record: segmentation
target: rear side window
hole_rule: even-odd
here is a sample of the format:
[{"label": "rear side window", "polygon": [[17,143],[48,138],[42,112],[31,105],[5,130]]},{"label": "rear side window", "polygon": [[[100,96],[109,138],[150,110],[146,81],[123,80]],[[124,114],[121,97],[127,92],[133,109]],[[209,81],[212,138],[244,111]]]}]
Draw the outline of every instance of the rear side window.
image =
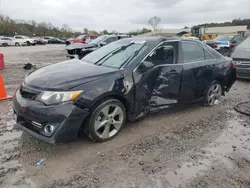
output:
[{"label": "rear side window", "polygon": [[209,50],[207,51],[211,53],[209,54],[212,54],[214,58],[220,60],[224,60],[225,59],[223,55],[222,55],[218,52],[209,46],[207,45],[205,45],[206,50]]},{"label": "rear side window", "polygon": [[109,37],[111,38],[107,38],[105,41],[107,44],[113,42],[117,40],[117,37]]},{"label": "rear side window", "polygon": [[205,56],[206,60],[209,60],[214,59],[212,55],[206,50],[204,48]]},{"label": "rear side window", "polygon": [[202,47],[196,43],[192,42],[182,42],[183,59],[184,62],[188,62],[201,61],[205,60],[205,56],[204,51]]}]

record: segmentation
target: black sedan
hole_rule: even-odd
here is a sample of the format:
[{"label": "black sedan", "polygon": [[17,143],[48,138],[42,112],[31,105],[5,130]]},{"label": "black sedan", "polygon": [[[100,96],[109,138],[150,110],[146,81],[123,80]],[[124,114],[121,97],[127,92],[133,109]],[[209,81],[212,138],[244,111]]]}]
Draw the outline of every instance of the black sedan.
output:
[{"label": "black sedan", "polygon": [[126,119],[133,121],[148,114],[183,103],[189,103],[195,101],[201,101],[207,106],[213,106],[217,104],[221,96],[228,92],[236,79],[235,67],[230,58],[225,57],[206,45],[198,41],[178,38],[146,37],[145,38],[140,37],[119,40],[96,50],[81,59],[73,59],[41,68],[29,74],[15,94],[13,101],[13,107],[18,127],[37,138],[46,142],[51,143],[76,140],[80,130],[84,130],[92,140],[102,142],[111,139],[117,135],[125,123]]},{"label": "black sedan", "polygon": [[96,50],[97,49],[110,43],[118,40],[122,38],[128,38],[131,36],[125,35],[104,35],[100,36],[89,43],[87,44],[77,43],[73,43],[65,47],[68,53],[67,57],[72,59],[76,57],[80,59],[84,57],[86,55]]},{"label": "black sedan", "polygon": [[249,37],[246,39],[236,47],[234,51],[231,56],[235,62],[236,66],[236,71],[238,79],[239,78],[246,79],[250,79],[250,37]]},{"label": "black sedan", "polygon": [[60,39],[56,38],[52,38],[48,40],[48,44],[65,44],[66,42]]}]

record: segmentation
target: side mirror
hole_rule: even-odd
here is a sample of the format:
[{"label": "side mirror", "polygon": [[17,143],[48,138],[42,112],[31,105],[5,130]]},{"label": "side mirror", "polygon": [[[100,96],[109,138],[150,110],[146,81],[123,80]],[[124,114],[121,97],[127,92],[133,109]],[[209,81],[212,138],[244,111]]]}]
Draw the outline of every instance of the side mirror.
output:
[{"label": "side mirror", "polygon": [[102,42],[101,41],[100,46],[104,46],[108,43],[105,42]]},{"label": "side mirror", "polygon": [[153,68],[154,66],[155,65],[151,62],[147,61],[143,61],[139,66],[137,70],[138,72],[143,73]]}]

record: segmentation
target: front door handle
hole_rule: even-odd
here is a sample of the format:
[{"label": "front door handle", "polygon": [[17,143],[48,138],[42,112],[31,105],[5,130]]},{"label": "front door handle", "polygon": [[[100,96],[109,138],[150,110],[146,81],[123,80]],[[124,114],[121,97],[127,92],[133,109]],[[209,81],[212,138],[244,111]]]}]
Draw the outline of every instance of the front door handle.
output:
[{"label": "front door handle", "polygon": [[216,67],[216,65],[214,63],[212,66],[212,69],[215,69]]}]

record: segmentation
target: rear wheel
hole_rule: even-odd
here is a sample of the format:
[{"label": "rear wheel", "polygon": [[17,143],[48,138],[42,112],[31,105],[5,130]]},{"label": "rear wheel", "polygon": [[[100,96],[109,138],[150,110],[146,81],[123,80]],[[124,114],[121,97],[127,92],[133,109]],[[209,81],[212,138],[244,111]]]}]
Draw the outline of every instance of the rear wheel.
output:
[{"label": "rear wheel", "polygon": [[217,81],[213,81],[209,87],[206,93],[205,98],[205,105],[208,106],[215,106],[219,101],[221,97],[222,93],[222,89],[221,84]]},{"label": "rear wheel", "polygon": [[110,99],[103,102],[98,105],[97,106],[91,114],[91,115],[88,122],[87,133],[90,138],[95,141],[99,142],[103,142],[111,139],[115,137],[119,132],[123,126],[125,122],[126,116],[126,111],[124,105],[118,100],[114,99]]},{"label": "rear wheel", "polygon": [[30,41],[27,41],[27,46],[30,46],[31,45]]}]

